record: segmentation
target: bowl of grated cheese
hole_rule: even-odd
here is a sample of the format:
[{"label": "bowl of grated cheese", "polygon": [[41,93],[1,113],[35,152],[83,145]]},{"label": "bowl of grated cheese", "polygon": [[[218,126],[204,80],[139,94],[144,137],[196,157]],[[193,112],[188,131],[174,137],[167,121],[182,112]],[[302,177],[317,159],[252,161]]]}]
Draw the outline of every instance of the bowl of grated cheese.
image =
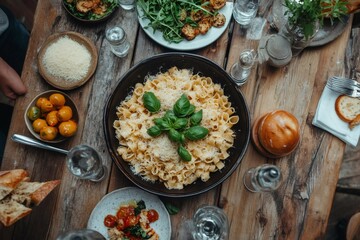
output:
[{"label": "bowl of grated cheese", "polygon": [[[144,60],[133,67],[122,77],[107,102],[103,119],[106,142],[110,155],[123,174],[136,185],[146,191],[159,195],[169,197],[187,197],[203,193],[217,186],[224,181],[237,169],[248,147],[250,136],[250,116],[245,98],[226,71],[218,65],[210,60],[198,55],[178,52],[160,54]],[[190,102],[196,106],[196,112],[201,109],[203,115],[200,125],[209,129],[209,134],[203,139],[196,141],[185,141],[184,146],[192,156],[190,160],[185,161],[178,156],[178,145],[168,139],[166,133],[152,138],[146,130],[154,124],[153,120],[162,116],[171,108],[182,93],[190,97]],[[143,107],[143,93],[150,90],[159,98],[161,106],[159,111],[151,114]],[[223,114],[225,108],[227,112]]]},{"label": "bowl of grated cheese", "polygon": [[81,86],[87,82],[95,72],[97,66],[98,56],[96,47],[90,39],[79,33],[75,32],[61,32],[49,36],[41,48],[38,54],[38,69],[41,76],[51,85],[56,88],[63,90],[70,90]]}]

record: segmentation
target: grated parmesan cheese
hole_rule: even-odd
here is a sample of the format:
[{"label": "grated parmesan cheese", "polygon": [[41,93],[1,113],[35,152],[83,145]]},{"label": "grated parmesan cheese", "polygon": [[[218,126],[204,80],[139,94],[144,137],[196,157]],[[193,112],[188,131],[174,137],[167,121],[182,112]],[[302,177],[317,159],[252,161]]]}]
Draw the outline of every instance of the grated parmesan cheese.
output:
[{"label": "grated parmesan cheese", "polygon": [[46,50],[43,59],[43,64],[49,74],[72,82],[80,80],[85,77],[89,70],[90,65],[91,61],[91,55],[87,48],[79,43],[66,36],[60,38],[55,42],[50,45]]}]

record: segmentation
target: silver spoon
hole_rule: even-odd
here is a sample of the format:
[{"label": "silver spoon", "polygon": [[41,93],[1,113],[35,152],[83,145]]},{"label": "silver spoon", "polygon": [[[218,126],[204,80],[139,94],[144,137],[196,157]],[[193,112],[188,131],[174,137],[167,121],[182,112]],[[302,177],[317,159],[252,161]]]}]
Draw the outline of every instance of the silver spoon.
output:
[{"label": "silver spoon", "polygon": [[68,155],[69,151],[51,146],[43,143],[39,141],[33,139],[19,134],[13,134],[11,138],[14,142],[16,142],[28,145],[35,147],[44,149],[61,153],[63,154]]}]

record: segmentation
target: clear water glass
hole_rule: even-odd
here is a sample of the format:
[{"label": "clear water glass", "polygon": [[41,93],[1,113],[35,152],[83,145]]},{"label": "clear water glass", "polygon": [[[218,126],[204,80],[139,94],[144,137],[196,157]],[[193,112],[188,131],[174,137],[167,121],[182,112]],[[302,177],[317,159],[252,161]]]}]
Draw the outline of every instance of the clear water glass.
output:
[{"label": "clear water glass", "polygon": [[90,180],[96,182],[103,180],[105,176],[106,170],[102,163],[102,159],[96,150],[89,146],[85,145],[78,145],[71,149],[67,155],[66,160],[68,168],[72,174],[81,179],[85,179]]},{"label": "clear water glass", "polygon": [[255,18],[258,10],[258,0],[237,0],[234,5],[233,12],[233,16],[236,22],[240,24],[240,25],[244,27],[248,27],[253,19]]},{"label": "clear water glass", "polygon": [[227,217],[223,210],[215,206],[203,206],[198,209],[195,213],[192,220],[193,222],[192,235],[193,239],[198,240],[224,240],[228,239],[229,229],[229,225]]},{"label": "clear water glass", "polygon": [[116,56],[121,57],[125,57],[128,53],[130,49],[130,44],[127,38],[125,31],[120,27],[117,26],[106,29],[105,35],[106,33],[106,38],[109,43],[111,46],[111,50]]},{"label": "clear water glass", "polygon": [[88,229],[83,229],[79,230],[75,230],[63,233],[59,235],[56,239],[57,240],[105,240],[105,237],[103,236],[98,232],[94,230]]},{"label": "clear water glass", "polygon": [[265,164],[259,166],[255,168],[250,168],[245,174],[243,179],[245,187],[251,192],[269,192],[275,190],[279,187],[281,179],[282,178],[280,170],[277,166],[269,164]]},{"label": "clear water glass", "polygon": [[238,86],[242,86],[247,80],[251,72],[251,68],[252,68],[255,62],[257,54],[256,54],[255,50],[251,49],[247,49],[243,51],[240,54],[238,62],[234,63],[231,67],[230,71],[230,75]]},{"label": "clear water glass", "polygon": [[135,9],[136,1],[137,0],[119,0],[119,3],[121,7],[125,10],[131,10]]}]

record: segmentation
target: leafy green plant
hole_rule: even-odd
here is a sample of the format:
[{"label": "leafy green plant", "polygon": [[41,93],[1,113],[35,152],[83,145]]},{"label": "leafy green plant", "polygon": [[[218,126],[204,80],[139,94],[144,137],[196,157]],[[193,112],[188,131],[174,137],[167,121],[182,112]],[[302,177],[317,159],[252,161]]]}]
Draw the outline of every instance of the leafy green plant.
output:
[{"label": "leafy green plant", "polygon": [[[195,106],[191,104],[186,95],[184,93],[175,103],[172,110],[168,110],[163,117],[153,119],[155,125],[146,130],[151,137],[156,137],[165,132],[171,141],[178,143],[179,145],[177,152],[183,161],[191,161],[191,155],[184,146],[183,146],[186,140],[195,141],[205,138],[209,132],[208,129],[199,125],[202,119],[203,110],[195,111]],[[143,99],[144,105],[150,112],[154,113],[160,110],[161,103],[152,92],[144,92]]]},{"label": "leafy green plant", "polygon": [[79,0],[63,0],[63,2],[65,6],[69,11],[72,15],[78,18],[86,20],[98,20],[103,18],[113,12],[115,8],[119,6],[119,4],[117,0],[102,0],[102,2],[106,7],[106,11],[102,14],[97,14],[91,11],[89,11],[85,13],[83,13],[77,10],[76,5],[78,1]]},{"label": "leafy green plant", "polygon": [[287,8],[284,14],[288,16],[288,21],[291,27],[300,27],[302,30],[306,39],[312,36],[315,32],[318,24],[322,24],[324,17],[329,17],[330,19],[339,18],[348,13],[346,7],[347,1],[339,0],[285,0],[284,4]]}]

